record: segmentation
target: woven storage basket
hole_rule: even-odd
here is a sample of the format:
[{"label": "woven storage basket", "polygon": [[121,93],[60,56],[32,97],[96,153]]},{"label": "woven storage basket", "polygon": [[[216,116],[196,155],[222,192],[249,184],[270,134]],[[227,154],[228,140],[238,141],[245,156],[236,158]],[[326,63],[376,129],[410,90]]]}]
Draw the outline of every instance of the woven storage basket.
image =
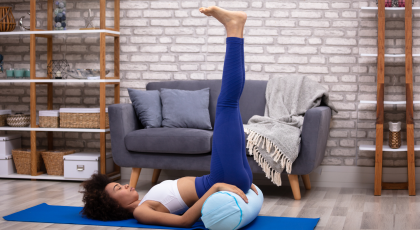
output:
[{"label": "woven storage basket", "polygon": [[[60,128],[95,128],[99,129],[100,127],[100,116],[99,112],[97,113],[75,113],[61,112],[61,108],[60,111]],[[109,127],[109,116],[107,112],[106,115],[106,127]]]},{"label": "woven storage basket", "polygon": [[0,32],[9,32],[14,30],[16,26],[16,22],[12,13],[12,7],[0,7]]},{"label": "woven storage basket", "polygon": [[67,155],[72,154],[76,151],[72,150],[57,150],[55,151],[45,151],[41,153],[46,166],[47,174],[51,175],[64,176],[64,163],[63,156]]},{"label": "woven storage basket", "polygon": [[28,114],[15,114],[13,115],[9,115],[7,118],[7,123],[9,126],[16,127],[26,127],[30,125],[30,115]]},{"label": "woven storage basket", "polygon": [[59,126],[59,110],[42,110],[40,111],[39,112],[39,126],[43,128],[58,128]]},{"label": "woven storage basket", "polygon": [[[16,167],[17,173],[18,174],[22,174],[31,175],[31,150],[29,149],[14,149],[16,150],[12,150],[12,154],[14,163]],[[37,172],[41,171],[45,171],[45,166],[41,155],[41,151],[42,152],[46,150],[40,150],[36,152],[36,154],[38,163],[37,166]]]},{"label": "woven storage basket", "polygon": [[45,116],[40,116],[39,119],[39,126],[42,128],[58,128],[59,126],[59,117]]}]

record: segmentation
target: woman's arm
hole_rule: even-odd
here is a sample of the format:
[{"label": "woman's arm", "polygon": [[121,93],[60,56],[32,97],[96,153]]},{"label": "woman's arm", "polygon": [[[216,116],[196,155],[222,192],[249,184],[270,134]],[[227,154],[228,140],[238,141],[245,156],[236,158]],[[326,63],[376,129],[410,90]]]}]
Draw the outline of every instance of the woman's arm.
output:
[{"label": "woman's arm", "polygon": [[189,227],[193,225],[197,221],[201,215],[201,208],[204,202],[209,196],[218,191],[218,186],[219,185],[215,184],[191,207],[181,216],[173,214],[156,211],[150,207],[146,205],[142,205],[135,209],[133,215],[136,220],[143,224],[156,225],[175,227]]},{"label": "woman's arm", "polygon": [[153,225],[157,225],[173,227],[185,227],[185,224],[182,217],[178,215],[167,213],[157,211],[150,207],[146,205],[141,205],[135,209],[133,214],[135,219],[140,223],[144,224]]},{"label": "woman's arm", "polygon": [[222,183],[216,183],[192,206],[181,216],[168,213],[159,212],[154,210],[146,205],[142,205],[135,209],[133,214],[135,219],[141,223],[145,224],[154,225],[168,226],[173,227],[190,227],[200,218],[201,214],[201,210],[204,203],[207,198],[211,195],[219,191],[230,191],[236,193],[240,196],[247,202],[248,202],[246,195],[240,189],[233,185]]}]

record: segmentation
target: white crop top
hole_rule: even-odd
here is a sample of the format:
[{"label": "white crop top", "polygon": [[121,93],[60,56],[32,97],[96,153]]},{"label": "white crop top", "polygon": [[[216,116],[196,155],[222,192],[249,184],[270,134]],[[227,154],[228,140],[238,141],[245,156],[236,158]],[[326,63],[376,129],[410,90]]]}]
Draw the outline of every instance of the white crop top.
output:
[{"label": "white crop top", "polygon": [[188,210],[189,208],[185,203],[181,197],[178,188],[177,184],[177,180],[166,180],[152,187],[148,192],[143,198],[139,204],[140,206],[144,201],[150,200],[157,201],[161,203],[173,214],[181,214]]}]

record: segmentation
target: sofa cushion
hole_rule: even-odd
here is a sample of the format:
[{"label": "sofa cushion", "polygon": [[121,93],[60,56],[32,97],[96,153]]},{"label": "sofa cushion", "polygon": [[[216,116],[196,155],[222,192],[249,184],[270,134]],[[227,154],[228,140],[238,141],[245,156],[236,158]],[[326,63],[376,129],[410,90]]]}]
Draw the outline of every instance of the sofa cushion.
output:
[{"label": "sofa cushion", "polygon": [[156,128],[162,126],[162,119],[160,93],[158,90],[152,90],[146,91],[140,90],[136,90],[128,88],[128,92],[131,100],[136,112],[138,118],[142,124],[146,128]]},{"label": "sofa cushion", "polygon": [[160,96],[162,104],[162,126],[170,128],[188,128],[205,129],[209,130],[212,129],[209,111],[209,87],[199,90],[190,90],[170,89],[162,88],[161,91]]},{"label": "sofa cushion", "polygon": [[138,152],[163,153],[186,154],[202,154],[211,152],[213,131],[187,128],[170,128],[162,127],[164,128],[142,129],[133,131],[127,134],[124,139],[126,147],[129,151]]},{"label": "sofa cushion", "polygon": [[[246,80],[239,104],[242,120],[245,125],[248,121],[253,115],[258,115],[263,116],[265,108],[266,101],[265,96],[267,81],[257,80]],[[150,82],[146,85],[146,90],[159,90],[162,88],[166,88],[188,90],[197,90],[202,89],[206,87],[210,87],[210,101],[209,106],[210,118],[212,127],[214,127],[215,118],[216,112],[216,108],[218,97],[220,93],[221,85],[222,80],[181,80],[179,81],[172,81]]]}]

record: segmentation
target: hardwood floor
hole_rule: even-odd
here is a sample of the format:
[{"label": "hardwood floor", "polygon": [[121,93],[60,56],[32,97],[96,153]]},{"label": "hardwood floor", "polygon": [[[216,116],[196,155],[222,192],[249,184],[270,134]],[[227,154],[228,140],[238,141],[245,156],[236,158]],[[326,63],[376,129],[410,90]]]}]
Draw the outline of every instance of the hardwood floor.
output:
[{"label": "hardwood floor", "polygon": [[[335,188],[314,187],[309,192],[302,188],[302,200],[294,200],[290,187],[260,186],[265,198],[260,215],[290,217],[321,218],[315,230],[329,230],[378,229],[399,229],[403,230],[420,229],[420,196],[408,196],[408,190],[384,190],[381,197],[373,196],[373,185],[371,189]],[[82,194],[78,193],[80,182],[34,181],[24,180],[0,179],[0,217],[34,206],[43,202],[52,205],[77,206],[84,206],[81,200]],[[36,230],[41,229],[51,230],[56,229],[64,229],[73,230],[80,229],[127,230],[132,228],[109,227],[42,223],[35,223],[6,221],[0,218],[0,229],[11,229],[15,230],[26,229]],[[152,186],[150,180],[146,181],[139,180],[136,188],[141,199]],[[129,181],[118,181],[120,183],[125,184]]]}]

